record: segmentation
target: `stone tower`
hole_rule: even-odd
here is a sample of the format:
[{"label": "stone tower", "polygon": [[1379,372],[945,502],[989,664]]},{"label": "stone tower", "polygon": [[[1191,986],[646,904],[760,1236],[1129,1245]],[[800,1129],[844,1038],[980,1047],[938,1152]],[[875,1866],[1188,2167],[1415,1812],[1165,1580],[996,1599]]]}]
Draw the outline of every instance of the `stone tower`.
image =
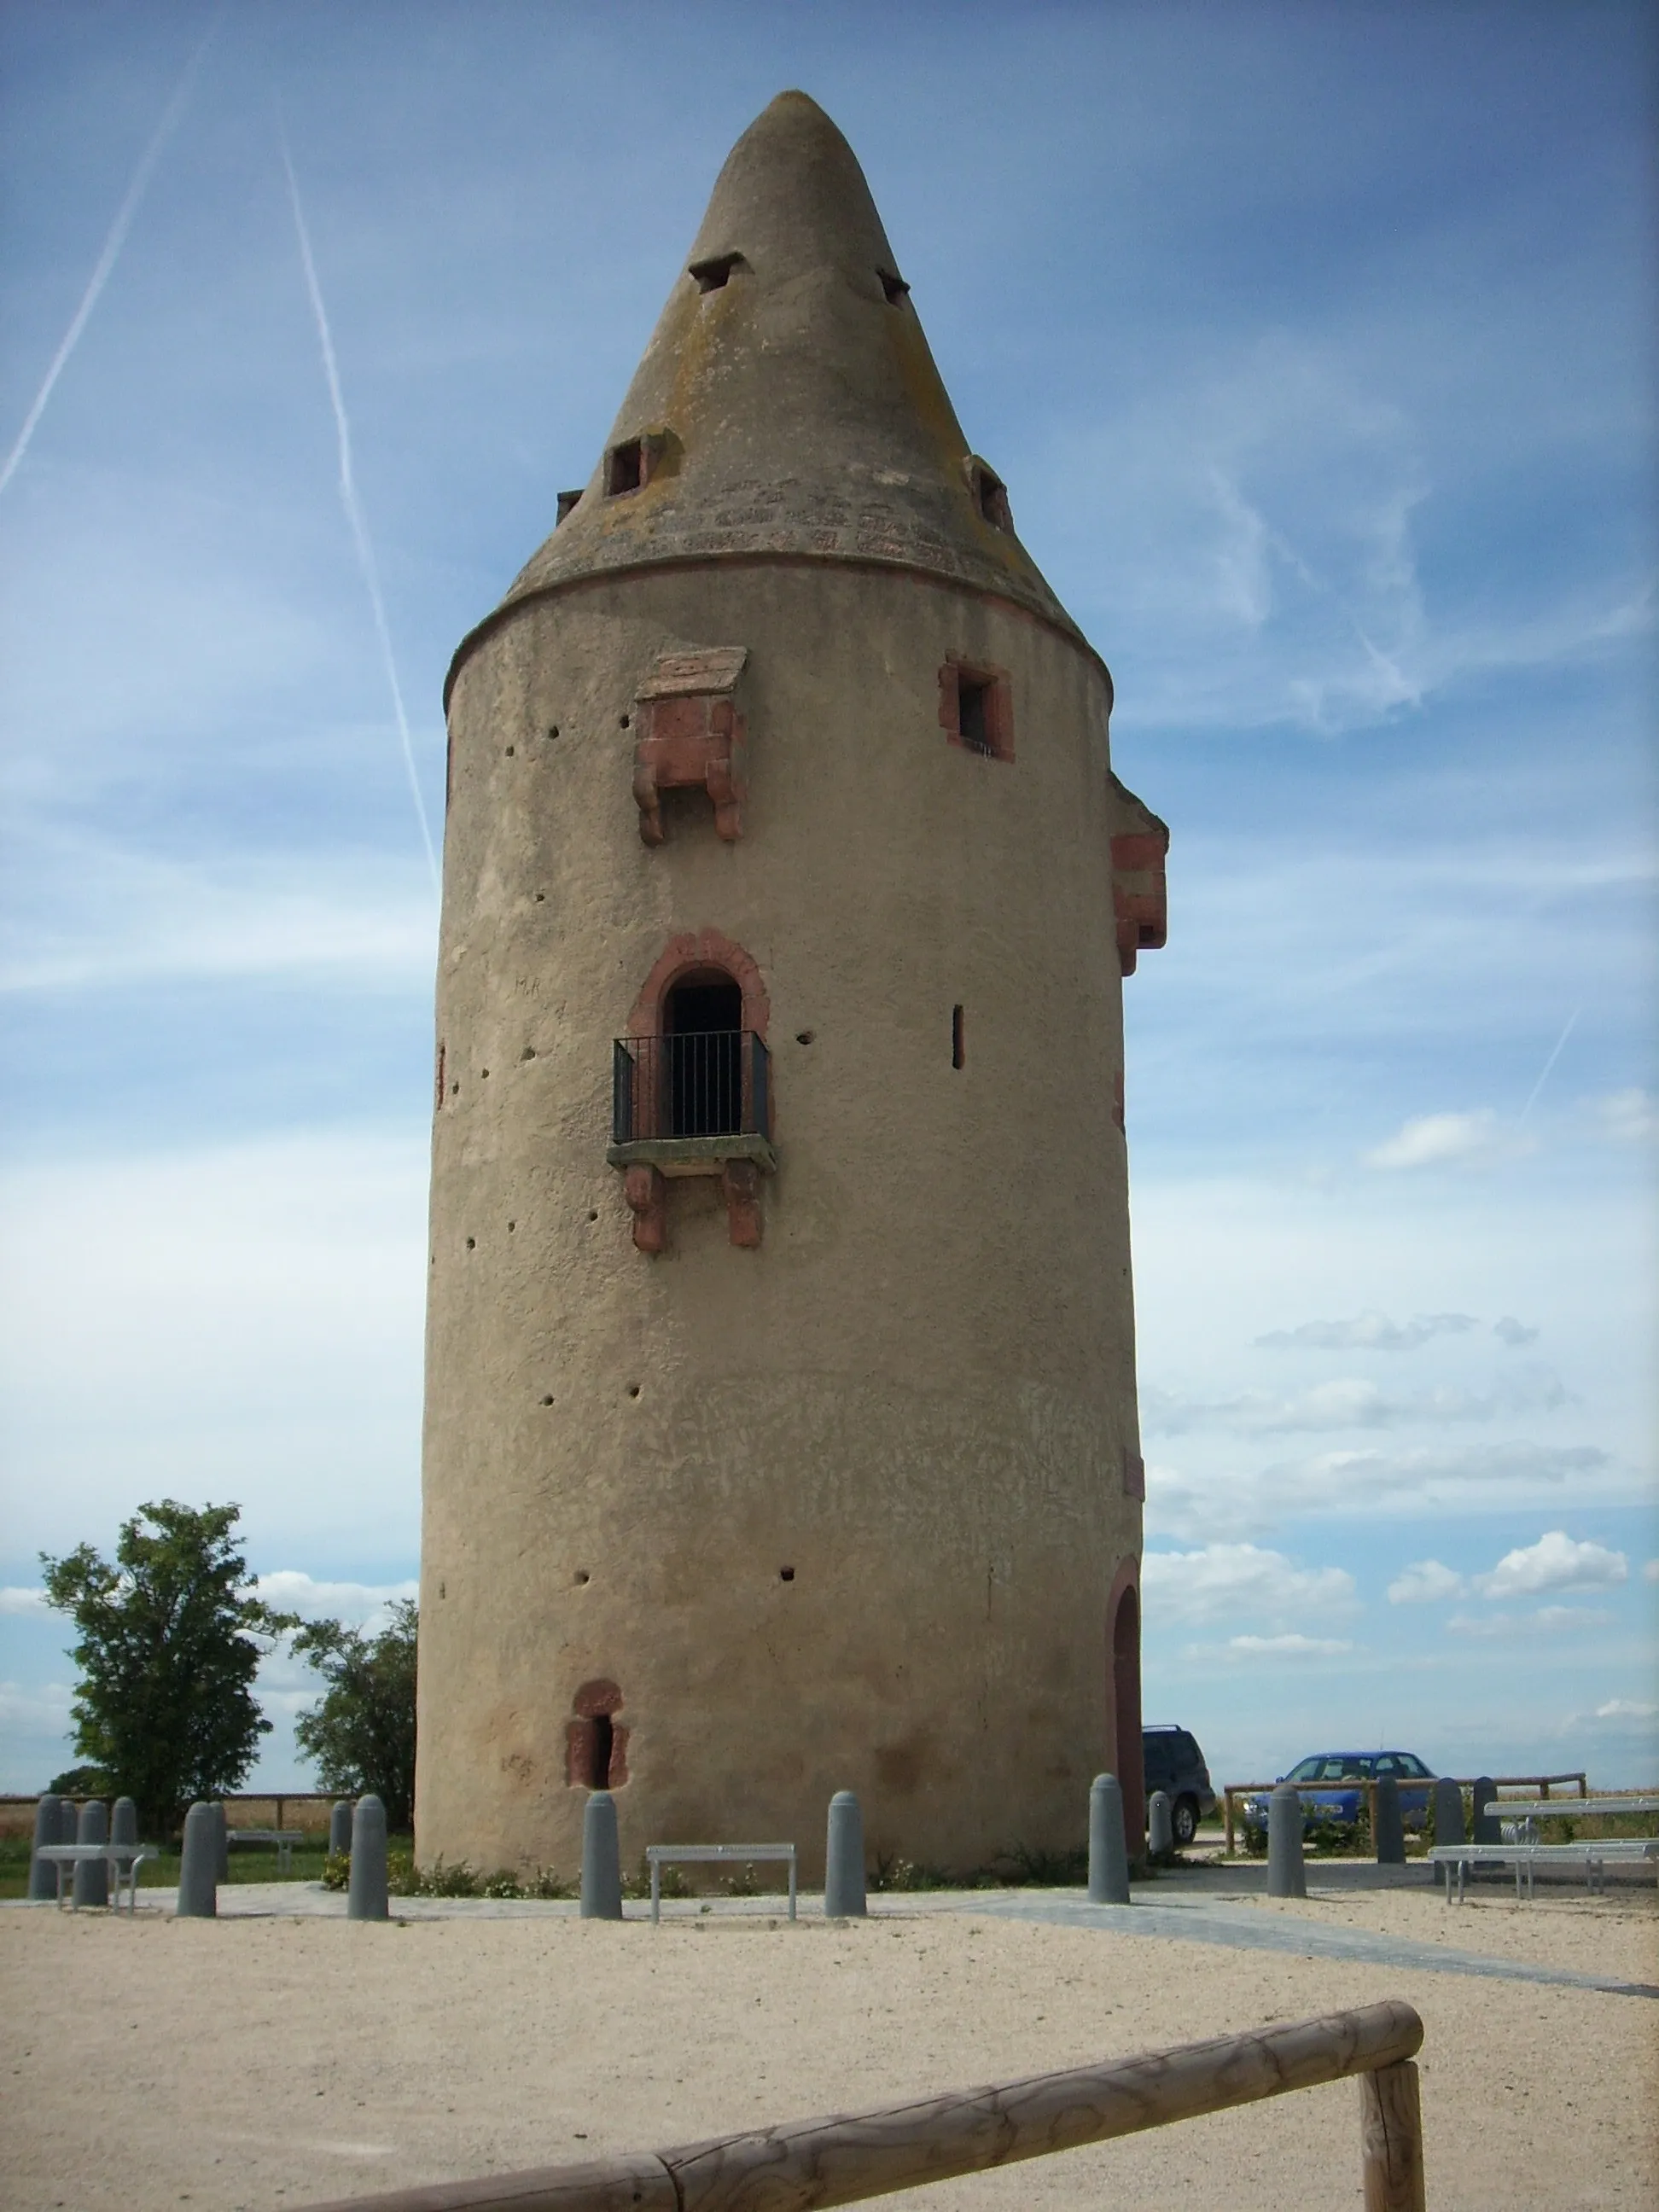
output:
[{"label": "stone tower", "polygon": [[627,1863],[650,1841],[795,1839],[811,1872],[834,1789],[860,1794],[870,1851],[955,1869],[1081,1841],[1090,1776],[1113,1765],[1140,1821],[1138,1574],[1141,1513],[1123,1109],[1121,979],[1164,934],[1164,828],[1111,774],[1109,676],[1018,542],[1004,483],[967,445],[854,155],[817,105],[793,91],[773,101],[732,150],[592,479],[453,666],[432,1186],[416,1826],[420,1857],[574,1869],[587,1785],[615,1790]]}]

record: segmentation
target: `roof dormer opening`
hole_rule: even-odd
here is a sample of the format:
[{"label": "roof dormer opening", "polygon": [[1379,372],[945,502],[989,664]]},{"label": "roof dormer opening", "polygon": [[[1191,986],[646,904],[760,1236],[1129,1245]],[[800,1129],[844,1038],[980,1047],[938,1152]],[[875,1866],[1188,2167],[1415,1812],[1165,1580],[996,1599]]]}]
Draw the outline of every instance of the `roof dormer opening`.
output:
[{"label": "roof dormer opening", "polygon": [[556,522],[556,528],[564,521],[577,506],[583,495],[582,489],[560,491],[557,495]]},{"label": "roof dormer opening", "polygon": [[613,496],[639,489],[645,479],[645,460],[642,441],[635,438],[608,450],[605,462],[605,487],[607,496]]},{"label": "roof dormer opening", "polygon": [[892,306],[899,306],[910,291],[910,286],[896,272],[879,267],[876,272],[881,283],[887,303]]},{"label": "roof dormer opening", "polygon": [[982,520],[994,527],[1007,532],[1012,531],[1012,515],[1006,485],[992,469],[977,457],[969,456],[966,465],[970,489],[976,508]]},{"label": "roof dormer opening", "polygon": [[706,294],[725,288],[734,270],[748,265],[739,252],[732,252],[705,258],[690,264],[688,273],[696,282],[700,293]]}]

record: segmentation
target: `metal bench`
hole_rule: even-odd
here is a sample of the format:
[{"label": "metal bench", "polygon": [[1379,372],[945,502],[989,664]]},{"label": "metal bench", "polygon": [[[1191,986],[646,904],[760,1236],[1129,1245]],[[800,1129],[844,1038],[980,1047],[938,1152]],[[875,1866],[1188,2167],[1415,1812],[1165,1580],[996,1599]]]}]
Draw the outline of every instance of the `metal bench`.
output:
[{"label": "metal bench", "polygon": [[1618,1814],[1650,1814],[1659,1811],[1659,1796],[1629,1796],[1576,1802],[1512,1798],[1490,1800],[1482,1809],[1486,1814],[1521,1828],[1524,1832],[1506,1836],[1505,1840],[1532,1844],[1537,1840],[1536,1822],[1541,1819],[1575,1819]]},{"label": "metal bench", "polygon": [[1453,1868],[1456,1869],[1457,1899],[1463,1903],[1468,1868],[1482,1865],[1510,1866],[1514,1870],[1517,1902],[1524,1893],[1529,1900],[1534,1894],[1534,1873],[1538,1863],[1583,1867],[1592,1894],[1602,1890],[1607,1863],[1659,1863],[1659,1839],[1630,1838],[1599,1838],[1565,1844],[1548,1845],[1523,1842],[1493,1844],[1467,1844],[1432,1847],[1427,1856],[1446,1872],[1446,1903],[1451,1902]]},{"label": "metal bench", "polygon": [[647,1845],[646,1853],[651,1876],[651,1919],[655,1923],[660,1919],[660,1875],[663,1864],[678,1863],[787,1863],[788,1870],[788,1917],[792,1922],[797,1918],[797,1859],[794,1844]]},{"label": "metal bench", "polygon": [[127,1889],[127,1910],[135,1914],[138,1867],[161,1855],[155,1846],[124,1843],[40,1844],[34,1855],[54,1866],[57,1885],[57,1903],[61,1908],[65,1901],[65,1874],[72,1881],[68,1900],[74,1910],[72,1880],[74,1868],[81,1863],[102,1860],[109,1866],[114,1886],[113,1910],[119,1911],[124,1880]]},{"label": "metal bench", "polygon": [[305,1841],[305,1831],[269,1829],[227,1828],[227,1846],[241,1844],[275,1846],[277,1855],[277,1868],[279,1878],[291,1870],[291,1856],[294,1844]]}]

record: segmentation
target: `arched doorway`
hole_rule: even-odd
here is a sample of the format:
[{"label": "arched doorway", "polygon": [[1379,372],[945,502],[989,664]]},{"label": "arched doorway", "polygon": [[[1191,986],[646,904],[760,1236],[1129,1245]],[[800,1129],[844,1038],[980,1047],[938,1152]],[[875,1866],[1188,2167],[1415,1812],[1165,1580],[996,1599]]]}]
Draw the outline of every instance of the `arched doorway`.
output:
[{"label": "arched doorway", "polygon": [[1123,1589],[1118,1597],[1111,1624],[1111,1676],[1115,1769],[1123,1796],[1127,1847],[1132,1858],[1139,1857],[1145,1847],[1146,1820],[1139,1668],[1139,1632],[1138,1593],[1132,1583]]},{"label": "arched doorway", "polygon": [[711,967],[695,969],[677,979],[663,1003],[663,1033],[666,1065],[663,1072],[665,1133],[676,1138],[728,1134],[743,1128],[743,992],[738,982],[723,969]]}]

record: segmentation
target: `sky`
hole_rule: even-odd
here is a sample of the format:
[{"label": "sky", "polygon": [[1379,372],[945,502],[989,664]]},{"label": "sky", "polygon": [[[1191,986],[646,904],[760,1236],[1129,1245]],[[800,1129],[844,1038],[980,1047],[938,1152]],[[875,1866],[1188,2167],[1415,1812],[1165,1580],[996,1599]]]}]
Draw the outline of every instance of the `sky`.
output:
[{"label": "sky", "polygon": [[[811,91],[859,152],[969,439],[1006,480],[1021,538],[1114,671],[1117,772],[1171,824],[1170,940],[1127,986],[1129,1127],[1146,1504],[1146,1717],[1193,1728],[1218,1781],[1269,1779],[1314,1749],[1401,1746],[1445,1772],[1570,1771],[1613,1785],[1659,1778],[1659,1524],[1655,1479],[1655,242],[1653,18],[1638,5],[670,5],[13,3],[0,10],[0,1789],[35,1791],[70,1759],[66,1624],[41,1605],[40,1553],[99,1546],[147,1498],[240,1502],[250,1572],[295,1610],[372,1622],[417,1576],[424,1212],[447,662],[552,526],[557,489],[586,481],[732,141],[778,89]],[[316,1682],[281,1652],[266,1666],[261,1784],[307,1786],[290,1726]]]}]

